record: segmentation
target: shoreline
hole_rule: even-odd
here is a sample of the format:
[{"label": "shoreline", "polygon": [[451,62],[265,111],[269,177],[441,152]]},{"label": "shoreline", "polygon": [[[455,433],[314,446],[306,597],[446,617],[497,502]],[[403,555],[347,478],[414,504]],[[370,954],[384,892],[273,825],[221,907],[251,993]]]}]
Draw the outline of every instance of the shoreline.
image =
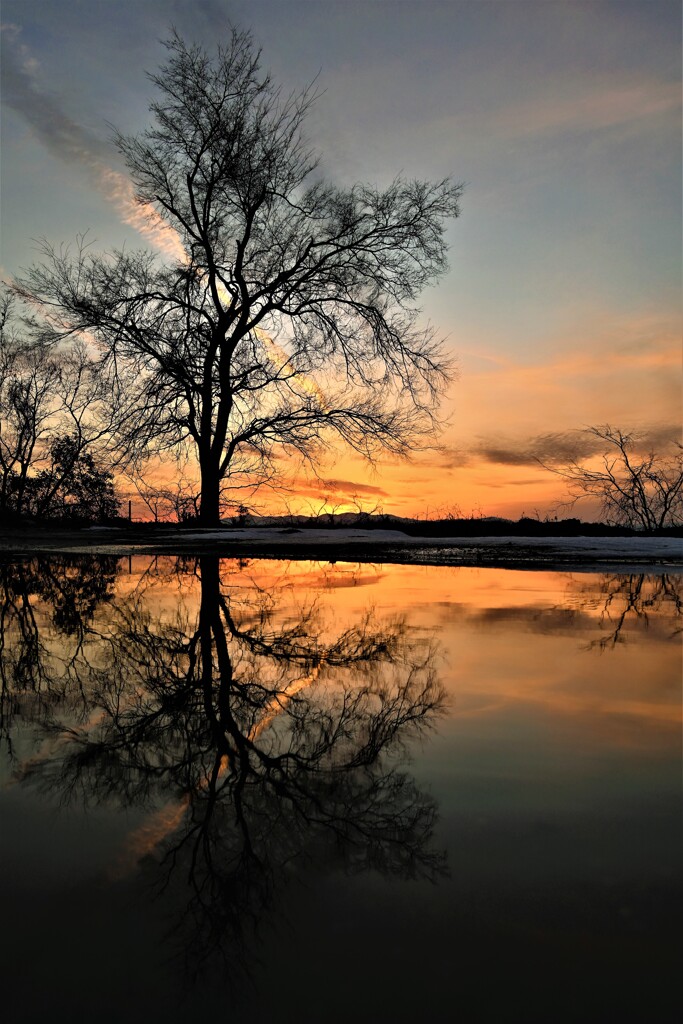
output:
[{"label": "shoreline", "polygon": [[97,554],[124,557],[131,555],[214,555],[227,558],[363,562],[564,571],[683,573],[683,539],[670,537],[556,536],[476,536],[428,537],[412,536],[393,530],[265,528],[231,528],[156,531],[153,537],[145,530],[94,527],[74,530],[9,530],[0,535],[0,556],[4,561],[16,556]]}]

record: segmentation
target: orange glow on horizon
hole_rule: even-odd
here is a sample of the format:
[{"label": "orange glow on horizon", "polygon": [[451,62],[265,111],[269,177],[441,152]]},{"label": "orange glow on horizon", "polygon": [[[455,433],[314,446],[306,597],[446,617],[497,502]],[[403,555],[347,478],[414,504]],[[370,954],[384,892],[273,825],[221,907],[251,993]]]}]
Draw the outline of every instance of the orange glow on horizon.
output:
[{"label": "orange glow on horizon", "polygon": [[[522,516],[598,518],[598,508],[587,502],[573,509],[566,506],[567,493],[561,479],[531,459],[512,464],[485,457],[481,450],[512,447],[523,453],[525,441],[546,433],[577,433],[589,425],[608,423],[626,430],[681,424],[682,410],[680,384],[681,350],[677,323],[651,316],[604,322],[596,320],[594,345],[577,348],[573,335],[552,339],[549,358],[526,363],[501,358],[484,336],[478,349],[470,340],[462,360],[461,377],[445,399],[442,412],[449,423],[431,451],[418,452],[406,462],[387,456],[371,466],[355,453],[330,445],[316,475],[303,473],[300,466],[284,457],[279,461],[283,476],[279,484],[235,492],[234,507],[242,504],[261,514],[320,514],[350,511],[376,511],[416,518],[493,515],[516,519]],[[174,465],[167,463],[151,470],[151,478],[173,486]],[[266,339],[276,366],[285,364],[287,354],[270,339]],[[316,382],[302,377],[304,387],[322,403],[325,399]],[[134,518],[151,519],[152,515],[138,502],[134,502]],[[655,419],[644,419],[643,409],[656,409]],[[625,422],[623,408],[633,409],[632,418]]]}]

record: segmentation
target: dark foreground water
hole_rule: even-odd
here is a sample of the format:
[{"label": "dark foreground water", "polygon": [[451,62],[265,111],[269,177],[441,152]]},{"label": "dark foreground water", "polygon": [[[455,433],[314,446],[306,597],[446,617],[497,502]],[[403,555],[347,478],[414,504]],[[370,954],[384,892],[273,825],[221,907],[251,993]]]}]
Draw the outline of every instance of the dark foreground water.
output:
[{"label": "dark foreground water", "polygon": [[0,562],[0,655],[2,775],[0,794],[0,1013],[8,1022],[179,1022],[220,1019],[231,1022],[560,1021],[678,1021],[681,938],[681,576],[608,576],[427,567],[92,557]]}]

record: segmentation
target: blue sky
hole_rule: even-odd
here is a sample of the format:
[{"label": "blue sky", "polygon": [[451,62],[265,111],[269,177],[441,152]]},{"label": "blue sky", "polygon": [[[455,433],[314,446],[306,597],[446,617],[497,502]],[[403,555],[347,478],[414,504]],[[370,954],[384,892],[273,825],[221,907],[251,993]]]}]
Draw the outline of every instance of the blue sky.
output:
[{"label": "blue sky", "polygon": [[[520,455],[540,437],[603,422],[661,432],[680,422],[681,138],[681,4],[664,0],[583,3],[570,0],[470,0],[466,2],[313,0],[3,0],[2,236],[1,263],[5,277],[36,259],[31,240],[69,241],[87,228],[99,247],[148,245],[126,216],[116,181],[101,170],[125,173],[109,143],[108,121],[128,132],[145,126],[151,90],[144,70],[154,70],[164,53],[159,42],[172,22],[185,37],[211,46],[225,35],[228,21],[250,29],[263,49],[263,62],[287,91],[317,77],[321,95],[308,122],[309,139],[321,151],[323,173],[339,182],[391,180],[397,173],[431,179],[451,175],[466,184],[461,217],[450,226],[451,270],[423,299],[424,315],[438,326],[459,362],[460,377],[447,402],[446,452],[406,467],[382,466],[374,483],[396,510],[406,511],[418,487],[426,504],[452,503],[500,514],[551,508],[558,482],[533,463],[520,466]],[[359,478],[362,469],[348,460],[329,475]]]}]

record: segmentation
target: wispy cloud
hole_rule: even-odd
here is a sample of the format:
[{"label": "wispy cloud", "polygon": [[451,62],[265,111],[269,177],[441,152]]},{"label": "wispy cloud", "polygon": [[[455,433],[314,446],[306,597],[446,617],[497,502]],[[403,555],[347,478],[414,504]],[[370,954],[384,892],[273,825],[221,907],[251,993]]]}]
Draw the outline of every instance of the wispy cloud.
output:
[{"label": "wispy cloud", "polygon": [[306,493],[323,497],[324,496],[339,498],[368,497],[388,497],[388,492],[381,487],[353,480],[325,478],[317,479],[297,479],[296,484],[297,493]]},{"label": "wispy cloud", "polygon": [[679,83],[660,81],[639,77],[618,81],[607,79],[590,80],[585,78],[563,83],[559,78],[555,84],[564,87],[553,95],[539,95],[530,100],[511,104],[493,115],[491,121],[492,130],[504,135],[520,137],[577,129],[582,131],[603,129],[651,118],[663,113],[671,113],[680,109],[681,99]]},{"label": "wispy cloud", "polygon": [[[587,430],[573,430],[564,432],[548,433],[514,439],[491,436],[482,438],[472,448],[473,458],[484,462],[507,466],[560,465],[591,458],[605,451],[605,442]],[[634,448],[636,452],[662,451],[681,438],[681,429],[679,424],[655,424],[630,431],[634,437]],[[515,481],[527,483],[531,481]]]},{"label": "wispy cloud", "polygon": [[[472,439],[487,437],[491,451],[501,447],[493,431],[495,427],[504,443],[507,438],[561,433],[607,422],[626,430],[655,422],[680,423],[681,409],[680,380],[681,365],[680,326],[677,316],[587,314],[585,318],[587,326],[582,338],[576,326],[549,335],[541,351],[529,351],[523,361],[505,355],[485,365],[480,358],[463,357],[462,379],[454,396],[455,411],[454,425],[447,435],[452,439],[446,465],[455,468],[463,463],[463,454],[472,457]],[[481,337],[481,350],[486,351],[491,347],[487,337]],[[517,454],[509,462],[520,463]]]},{"label": "wispy cloud", "polygon": [[611,349],[600,338],[591,350],[580,348],[559,354],[555,359],[532,365],[499,359],[496,369],[471,374],[469,380],[484,379],[489,380],[498,375],[513,383],[523,383],[530,388],[562,387],[570,378],[588,378],[595,380],[604,377],[611,378],[617,372],[636,374],[645,371],[658,371],[681,370],[680,337],[675,340],[670,336],[665,335],[647,344],[640,342],[631,346],[622,345]]},{"label": "wispy cloud", "polygon": [[2,29],[3,44],[2,75],[2,98],[4,103],[22,117],[37,138],[48,151],[68,165],[77,168],[87,177],[94,188],[115,207],[122,222],[133,228],[161,253],[178,261],[185,261],[186,255],[178,234],[151,205],[137,202],[133,185],[129,178],[110,164],[110,146],[68,116],[55,96],[48,95],[41,87],[37,75],[39,64],[20,40],[20,28],[12,24],[3,24]]},{"label": "wispy cloud", "polygon": [[481,438],[479,442],[473,446],[472,452],[477,459],[489,463],[508,466],[528,466],[542,464],[554,465],[589,457],[597,452],[596,439],[591,435],[587,435],[579,430],[560,433],[548,433],[530,437],[514,439],[491,436]]}]

